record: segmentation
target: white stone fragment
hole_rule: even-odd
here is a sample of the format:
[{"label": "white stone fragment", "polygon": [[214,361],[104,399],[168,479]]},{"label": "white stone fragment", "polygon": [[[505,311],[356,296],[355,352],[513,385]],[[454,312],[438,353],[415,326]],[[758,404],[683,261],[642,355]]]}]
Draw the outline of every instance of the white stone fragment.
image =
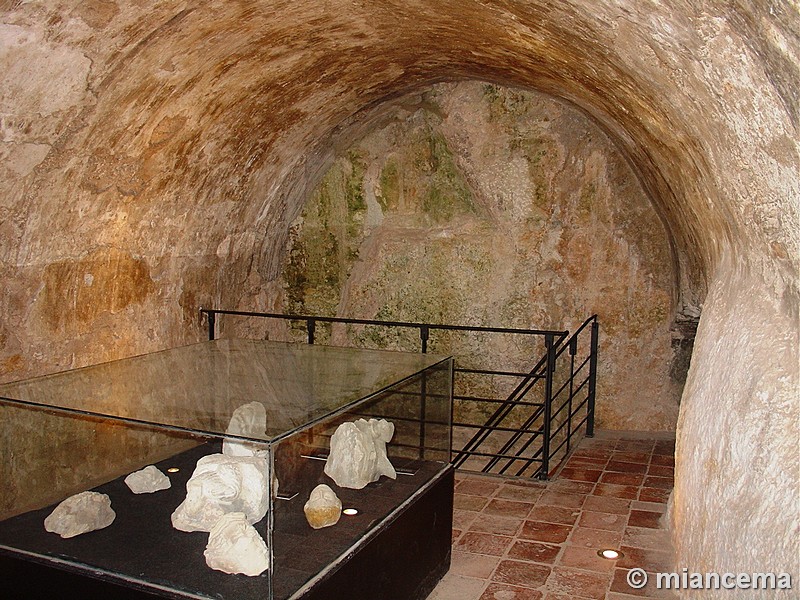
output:
[{"label": "white stone fragment", "polygon": [[57,533],[63,538],[70,538],[85,533],[107,527],[114,521],[116,515],[112,508],[109,496],[97,492],[85,491],[72,496],[62,501],[44,521],[45,528],[48,532]]},{"label": "white stone fragment", "polygon": [[324,484],[320,484],[313,489],[308,500],[304,506],[304,513],[309,524],[313,529],[318,529],[334,525],[338,522],[342,511],[342,505],[341,501],[332,489],[328,486]]},{"label": "white stone fragment", "polygon": [[124,481],[129,488],[134,494],[150,493],[171,488],[171,482],[169,478],[154,465],[150,465],[142,469],[132,473],[127,476]]},{"label": "white stone fragment", "polygon": [[359,418],[356,422],[341,423],[330,440],[330,453],[323,471],[335,481],[338,486],[353,489],[360,489],[384,475],[393,479],[396,478],[396,472],[386,454],[386,443],[390,441],[394,433],[394,424],[383,419],[371,419],[367,421]]},{"label": "white stone fragment", "polygon": [[[251,402],[236,409],[226,430],[226,434],[237,435],[259,438],[265,435],[267,422],[266,410],[263,404],[258,402]],[[223,442],[223,454],[231,456],[266,456],[267,450],[262,446],[242,441],[225,438]]]},{"label": "white stone fragment", "polygon": [[208,542],[204,554],[207,564],[210,568],[230,574],[243,574],[249,576],[257,576],[269,569],[269,557],[268,548],[265,542],[248,520],[244,513],[234,512],[222,516],[211,529]]},{"label": "white stone fragment", "polygon": [[222,454],[211,454],[200,459],[186,486],[187,494],[186,498],[174,511],[171,518],[174,528],[183,531],[209,531],[223,515],[234,512],[243,512],[250,524],[260,521],[266,515],[269,499],[269,492],[266,459],[258,457],[248,457],[226,456]]}]

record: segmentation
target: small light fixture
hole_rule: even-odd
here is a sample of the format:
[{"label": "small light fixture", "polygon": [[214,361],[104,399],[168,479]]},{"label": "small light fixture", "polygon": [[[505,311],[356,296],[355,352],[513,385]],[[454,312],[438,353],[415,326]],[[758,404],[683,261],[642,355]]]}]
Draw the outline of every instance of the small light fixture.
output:
[{"label": "small light fixture", "polygon": [[357,509],[353,508],[347,508],[342,511],[344,515],[352,516],[357,515],[359,511]]},{"label": "small light fixture", "polygon": [[624,556],[622,552],[612,549],[602,549],[597,551],[597,555],[601,557],[610,560],[614,560],[620,558]]},{"label": "small light fixture", "polygon": [[180,471],[181,470],[177,467],[172,467],[167,469],[167,472],[172,473],[176,473]]}]

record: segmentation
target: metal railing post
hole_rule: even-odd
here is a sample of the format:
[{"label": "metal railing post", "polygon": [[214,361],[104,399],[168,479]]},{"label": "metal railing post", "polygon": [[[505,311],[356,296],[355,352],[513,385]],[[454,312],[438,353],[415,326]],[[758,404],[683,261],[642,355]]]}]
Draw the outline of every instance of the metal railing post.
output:
[{"label": "metal railing post", "polygon": [[577,336],[572,338],[569,348],[570,362],[569,394],[568,399],[567,428],[566,453],[569,454],[571,443],[572,433],[572,418],[574,391],[575,366],[575,358],[577,351]]},{"label": "metal railing post", "polygon": [[216,318],[216,313],[213,311],[206,311],[207,316],[208,320],[208,337],[209,341],[215,340]]},{"label": "metal railing post", "polygon": [[420,388],[420,404],[419,427],[419,438],[420,442],[419,453],[419,459],[424,461],[424,450],[426,446],[426,426],[427,404],[427,371],[423,371],[421,375]]},{"label": "metal railing post", "polygon": [[423,354],[427,353],[427,347],[429,336],[429,326],[421,326],[420,329],[421,351]]},{"label": "metal railing post", "polygon": [[588,393],[586,437],[593,437],[594,433],[596,382],[598,350],[599,336],[599,324],[595,318],[591,326],[591,338]]},{"label": "metal railing post", "polygon": [[312,319],[307,319],[307,336],[308,344],[313,345],[315,341],[315,336],[316,320]]},{"label": "metal railing post", "polygon": [[[421,382],[419,435],[420,443],[419,456],[420,460],[424,459],[424,453],[426,430],[425,420],[427,409],[427,373],[423,371]],[[429,335],[429,327],[423,324],[419,329],[421,344],[421,353],[426,354]]]},{"label": "metal railing post", "polygon": [[538,478],[544,480],[548,479],[549,469],[551,425],[552,403],[553,376],[555,368],[555,351],[553,335],[548,333],[545,338],[547,357],[545,379],[545,392],[543,418],[542,445],[542,466]]}]

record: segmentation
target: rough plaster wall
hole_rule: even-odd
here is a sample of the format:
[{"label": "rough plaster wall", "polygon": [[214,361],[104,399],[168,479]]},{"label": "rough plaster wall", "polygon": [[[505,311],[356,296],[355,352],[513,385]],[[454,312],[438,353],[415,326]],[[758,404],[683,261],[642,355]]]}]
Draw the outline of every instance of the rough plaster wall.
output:
[{"label": "rough plaster wall", "polygon": [[[765,286],[762,276],[747,267],[726,262],[723,266],[724,277],[711,288],[695,343],[695,352],[710,358],[706,361],[693,361],[686,387],[686,398],[679,422],[678,451],[676,457],[676,481],[671,514],[674,527],[679,566],[698,572],[791,573],[794,590],[776,597],[795,597],[800,567],[800,447],[800,433],[798,361],[800,307],[797,296],[788,293],[776,298]],[[775,598],[773,591],[746,593],[740,590],[741,598]],[[721,371],[719,360],[732,361],[736,368]],[[732,592],[725,590],[717,596],[725,598]]]},{"label": "rough plaster wall", "polygon": [[[659,219],[633,173],[605,134],[576,109],[541,94],[476,82],[438,85],[423,94],[402,99],[386,118],[389,124],[366,136],[336,159],[293,226],[282,277],[286,313],[576,331],[586,317],[598,313],[602,328],[597,414],[599,427],[632,430],[675,430],[681,384],[671,378],[674,274],[668,239]],[[430,351],[460,354],[464,367],[529,369],[543,350],[542,344],[520,344],[517,339],[497,337],[492,343],[463,336],[433,334]],[[413,333],[352,330],[351,342],[399,346],[417,349]]]},{"label": "rough plaster wall", "polygon": [[[698,4],[675,0],[504,0],[493,4],[471,0],[366,0],[209,2],[81,0],[38,2],[0,2],[2,85],[2,175],[0,257],[0,377],[10,379],[201,339],[196,309],[203,303],[269,309],[289,224],[338,151],[360,136],[362,123],[379,114],[384,101],[443,80],[472,79],[532,88],[568,99],[601,124],[631,162],[673,239],[680,284],[679,311],[722,315],[736,303],[752,314],[763,296],[776,312],[758,313],[762,327],[795,329],[800,251],[798,128],[800,121],[800,13],[795,2],[709,0]],[[737,374],[746,351],[712,341],[730,339],[713,319],[699,341],[683,401],[677,453],[692,446],[699,460],[715,453],[720,441],[697,435],[715,406],[712,422],[751,396],[747,387],[738,387],[722,398],[715,390]],[[734,512],[719,488],[707,489],[678,470],[676,490],[680,560],[724,556],[744,568],[742,544],[769,546],[770,535],[744,527],[735,542],[702,529],[704,522],[717,521],[732,529],[753,516],[744,509]],[[775,504],[743,452],[727,463],[751,489],[761,522],[788,523],[792,506]],[[771,417],[780,464],[791,464],[800,405]],[[795,398],[798,392],[774,373],[771,352],[754,356],[750,376]],[[727,415],[723,439],[755,435],[757,425],[736,412]],[[737,280],[739,269],[764,281],[704,300],[707,291]],[[778,539],[769,554],[776,564],[793,564],[799,549]],[[98,303],[81,318],[74,299],[100,281]],[[149,277],[154,282],[146,298],[135,291]],[[796,493],[788,480],[778,480],[782,495]],[[47,268],[69,274],[66,280],[44,276]],[[743,322],[742,332],[756,332],[756,323]],[[705,506],[705,520],[687,508]],[[58,317],[45,299],[57,299]],[[796,340],[788,356],[797,358]]]}]

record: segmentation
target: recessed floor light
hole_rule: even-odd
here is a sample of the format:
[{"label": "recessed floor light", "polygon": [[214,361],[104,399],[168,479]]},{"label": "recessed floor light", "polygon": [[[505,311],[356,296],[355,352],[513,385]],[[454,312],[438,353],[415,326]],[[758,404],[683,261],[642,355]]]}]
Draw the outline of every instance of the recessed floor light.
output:
[{"label": "recessed floor light", "polygon": [[624,556],[622,552],[616,550],[610,549],[601,549],[603,550],[598,550],[597,554],[601,557],[606,559],[613,560]]},{"label": "recessed floor light", "polygon": [[175,473],[180,471],[181,470],[177,467],[172,467],[167,469],[167,472],[171,473]]},{"label": "recessed floor light", "polygon": [[342,511],[344,515],[353,516],[358,514],[358,510],[354,508],[347,508]]}]

